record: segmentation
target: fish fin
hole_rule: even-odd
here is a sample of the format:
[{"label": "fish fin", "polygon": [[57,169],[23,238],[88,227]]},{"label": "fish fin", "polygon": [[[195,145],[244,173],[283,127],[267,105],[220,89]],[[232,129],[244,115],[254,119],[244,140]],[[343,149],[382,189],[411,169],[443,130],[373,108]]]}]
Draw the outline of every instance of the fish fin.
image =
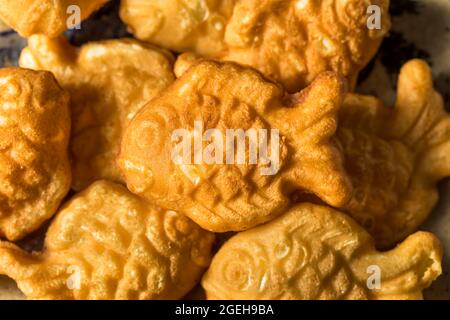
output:
[{"label": "fish fin", "polygon": [[338,123],[338,113],[343,101],[346,91],[346,86],[344,80],[336,74],[331,72],[327,72],[322,74],[306,89],[296,94],[288,96],[285,100],[286,107],[278,109],[270,115],[270,122],[275,123],[274,127],[279,128],[288,135],[290,144],[294,145],[296,152],[294,157],[296,163],[291,172],[292,180],[300,188],[310,191],[332,206],[340,207],[349,201],[351,196],[351,184],[344,168],[343,156],[339,150],[334,137]]},{"label": "fish fin", "polygon": [[401,71],[398,83],[398,94],[391,131],[390,135],[400,139],[410,147],[420,158],[418,171],[426,177],[430,183],[434,183],[443,178],[450,175],[450,115],[445,111],[442,96],[433,89],[433,81],[431,71],[428,65],[422,60],[415,59],[404,65]]}]

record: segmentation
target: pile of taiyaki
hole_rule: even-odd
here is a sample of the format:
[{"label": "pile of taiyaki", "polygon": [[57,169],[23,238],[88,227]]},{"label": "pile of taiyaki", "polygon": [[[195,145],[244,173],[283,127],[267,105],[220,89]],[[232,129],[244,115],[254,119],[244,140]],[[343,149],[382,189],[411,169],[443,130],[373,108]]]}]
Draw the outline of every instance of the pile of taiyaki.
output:
[{"label": "pile of taiyaki", "polygon": [[[406,62],[398,77],[396,105],[389,107],[376,97],[354,93],[358,74],[376,53],[390,27],[389,0],[121,0],[119,15],[135,38],[105,40],[74,47],[61,35],[66,30],[68,17],[78,10],[83,21],[109,0],[0,0],[0,18],[28,40],[28,46],[21,52],[19,67],[0,69],[0,273],[15,280],[20,290],[31,299],[233,299],[422,299],[422,292],[441,274],[442,247],[438,239],[430,233],[417,231],[438,201],[437,182],[450,175],[450,117],[444,109],[442,97],[434,89],[430,68],[422,59]],[[249,156],[231,163],[212,162],[202,159],[187,163],[173,157],[174,131],[193,133],[197,122],[210,132],[226,134],[230,130],[277,132],[265,141],[278,151],[277,170],[267,175],[267,161],[254,162]],[[42,251],[26,251],[18,243],[50,220]],[[370,8],[377,8],[379,28],[368,28]],[[228,150],[214,150],[213,158],[228,160]],[[190,147],[196,159],[198,144]]]}]

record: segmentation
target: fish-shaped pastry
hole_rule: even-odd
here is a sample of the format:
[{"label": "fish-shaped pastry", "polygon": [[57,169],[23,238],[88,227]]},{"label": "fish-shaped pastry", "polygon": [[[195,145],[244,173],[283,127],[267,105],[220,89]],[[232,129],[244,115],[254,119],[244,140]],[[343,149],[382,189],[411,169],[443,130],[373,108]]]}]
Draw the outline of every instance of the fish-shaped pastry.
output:
[{"label": "fish-shaped pastry", "polygon": [[121,0],[120,16],[137,38],[178,52],[191,52],[207,58],[231,61],[256,68],[266,76],[283,84],[288,91],[294,93],[306,87],[322,72],[331,70],[339,73],[349,79],[353,88],[359,72],[371,59],[377,51],[385,34],[390,30],[389,0],[207,0],[172,0],[158,1],[136,0]]},{"label": "fish-shaped pastry", "polygon": [[81,21],[89,17],[95,11],[104,5],[108,0],[0,0],[0,18],[11,27],[24,37],[28,37],[34,34],[44,34],[51,37],[55,37],[61,34],[67,29],[77,27]]},{"label": "fish-shaped pastry", "polygon": [[214,257],[209,268],[201,281],[208,299],[286,299],[323,300],[404,299],[422,299],[422,290],[430,285],[441,273],[442,249],[438,240],[431,233],[419,232],[412,235],[394,249],[386,252],[376,252],[373,240],[367,232],[348,216],[328,207],[304,203],[290,209],[282,216],[264,225],[238,234],[225,243]]},{"label": "fish-shaped pastry", "polygon": [[195,287],[211,258],[211,247],[214,240],[213,234],[203,230],[185,216],[176,212],[161,209],[130,193],[125,187],[111,182],[99,181],[75,196],[65,205],[51,225],[46,236],[43,252],[28,253],[11,243],[0,242],[0,274],[5,274],[16,281],[21,291],[30,299],[176,299],[182,297]]},{"label": "fish-shaped pastry", "polygon": [[19,63],[22,67],[40,70],[48,70],[52,72],[63,87],[71,93],[72,129],[71,144],[73,180],[73,188],[79,191],[97,180],[105,179],[117,182],[124,182],[116,165],[116,158],[118,154],[123,131],[138,110],[174,80],[173,70],[173,57],[169,52],[129,39],[112,40],[91,42],[79,48],[72,47],[64,38],[51,39],[41,35],[35,35],[28,39],[28,47],[22,51]]},{"label": "fish-shaped pastry", "polygon": [[68,148],[70,132],[69,94],[60,87],[52,74],[45,71],[35,71],[16,68],[5,68],[0,70],[0,238],[5,237],[10,240],[18,240],[37,229],[56,212],[62,200],[70,189],[71,175]]},{"label": "fish-shaped pastry", "polygon": [[381,101],[373,97],[350,94],[346,98],[340,112],[337,136],[345,156],[345,165],[353,184],[354,189],[351,201],[340,208],[350,214],[374,236],[378,247],[387,248],[411,234],[421,225],[431,212],[438,199],[437,182],[445,177],[450,176],[450,115],[445,111],[442,98],[434,89],[430,69],[424,61],[412,60],[403,67],[399,76],[397,101],[394,108],[386,108]]},{"label": "fish-shaped pastry", "polygon": [[166,208],[170,208],[184,213],[205,229],[216,232],[241,231],[268,221],[282,213],[291,202],[290,195],[301,192],[307,195],[314,194],[332,206],[342,206],[348,201],[351,194],[351,187],[343,168],[340,154],[331,141],[336,129],[338,110],[342,102],[345,92],[341,79],[335,73],[323,73],[306,89],[298,94],[286,95],[282,87],[265,79],[261,74],[252,69],[230,63],[203,61],[194,65],[185,74],[139,111],[126,130],[122,141],[119,164],[130,190]]}]

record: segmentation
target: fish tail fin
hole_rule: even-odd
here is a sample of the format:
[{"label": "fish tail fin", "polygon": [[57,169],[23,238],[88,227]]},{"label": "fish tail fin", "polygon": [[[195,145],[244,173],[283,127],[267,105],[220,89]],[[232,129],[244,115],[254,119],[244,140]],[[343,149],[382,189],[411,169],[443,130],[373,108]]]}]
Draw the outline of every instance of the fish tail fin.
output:
[{"label": "fish tail fin", "polygon": [[427,63],[418,59],[410,61],[404,65],[401,71],[398,83],[398,95],[395,110],[394,123],[392,127],[394,134],[409,146],[420,159],[419,173],[426,177],[430,183],[434,184],[439,180],[450,175],[450,116],[445,110],[442,96],[436,92],[433,86],[433,81],[431,71]]},{"label": "fish tail fin", "polygon": [[380,287],[371,291],[375,299],[379,299],[383,300],[390,299],[422,299],[422,290],[428,287],[442,272],[441,261],[442,263],[443,250],[439,241],[433,234],[425,232],[418,232],[410,236],[395,248],[390,251],[383,253],[377,253],[372,264],[380,266],[381,274],[381,283]]},{"label": "fish tail fin", "polygon": [[310,86],[299,93],[287,96],[285,100],[286,107],[277,110],[271,116],[271,122],[284,133],[288,135],[291,144],[295,145],[297,166],[293,168],[292,179],[300,188],[310,191],[332,206],[340,207],[349,201],[351,194],[351,184],[344,168],[343,156],[340,151],[335,136],[338,124],[338,114],[341,107],[347,90],[345,81],[338,75],[332,72],[325,72],[318,76]]},{"label": "fish tail fin", "polygon": [[9,277],[15,280],[20,278],[22,274],[27,274],[29,271],[27,266],[35,262],[31,254],[30,254],[13,244],[8,242],[0,241],[0,273]]},{"label": "fish tail fin", "polygon": [[[70,64],[76,60],[77,50],[76,48],[71,46],[69,42],[64,37],[51,38],[41,35],[32,35],[28,40],[28,46],[22,50],[19,60],[20,67],[38,70],[44,70],[48,69],[48,66],[53,66],[57,65],[59,60],[64,65]],[[36,55],[35,52],[45,52],[45,55]]]}]

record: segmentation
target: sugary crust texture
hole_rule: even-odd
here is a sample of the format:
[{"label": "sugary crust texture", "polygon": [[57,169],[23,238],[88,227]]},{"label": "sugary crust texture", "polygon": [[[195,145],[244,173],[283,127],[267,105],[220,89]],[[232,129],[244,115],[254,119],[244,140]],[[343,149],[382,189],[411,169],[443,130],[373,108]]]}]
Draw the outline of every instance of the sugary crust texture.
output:
[{"label": "sugary crust texture", "polygon": [[0,236],[5,237],[10,240],[17,240],[32,232],[55,213],[61,201],[69,190],[71,181],[71,174],[68,153],[68,142],[70,133],[69,98],[68,94],[60,88],[52,74],[48,72],[39,72],[15,68],[5,68],[0,70]]},{"label": "sugary crust texture", "polygon": [[112,40],[89,43],[78,49],[69,45],[67,41],[61,38],[53,39],[37,35],[31,37],[28,42],[28,47],[23,50],[19,62],[22,67],[51,71],[63,87],[71,94],[72,128],[71,146],[73,178],[73,188],[79,191],[100,178],[122,183],[122,177],[116,165],[116,158],[119,152],[123,130],[139,109],[173,81],[173,56],[168,52],[130,39]]},{"label": "sugary crust texture", "polygon": [[[328,300],[367,299],[417,299],[422,297],[422,290],[430,285],[441,273],[442,249],[437,239],[431,233],[419,232],[411,236],[393,250],[382,253],[376,251],[372,240],[365,230],[344,214],[327,207],[305,203],[294,207],[280,217],[262,226],[238,234],[226,242],[214,257],[209,269],[202,279],[202,285],[206,292],[208,299],[324,299]],[[372,287],[369,277],[373,275],[373,270],[377,270],[381,278],[380,288]]]},{"label": "sugary crust texture", "polygon": [[375,237],[377,246],[381,248],[388,248],[407,237],[421,225],[431,212],[438,199],[437,182],[450,175],[450,115],[445,111],[442,98],[434,89],[431,72],[427,64],[420,60],[412,60],[403,67],[399,76],[397,101],[394,108],[387,108],[378,99],[368,96],[348,95],[340,112],[340,125],[337,134],[345,159],[345,165],[354,186],[352,200],[341,208],[351,215],[366,228]]},{"label": "sugary crust texture", "polygon": [[[290,202],[289,197],[295,190],[314,194],[333,205],[344,205],[350,198],[351,188],[344,171],[341,156],[331,141],[336,129],[337,113],[345,93],[341,79],[333,73],[322,73],[310,87],[295,95],[285,95],[280,86],[268,81],[252,69],[239,66],[235,64],[203,61],[193,67],[142,109],[131,122],[125,133],[122,143],[119,164],[130,190],[165,207],[183,212],[205,229],[216,232],[241,231],[268,221],[283,212]],[[227,129],[268,129],[268,147],[271,142],[270,129],[279,129],[279,170],[272,175],[263,175],[260,170],[267,166],[262,161],[252,164],[248,160],[243,164],[178,163],[172,159],[173,148],[172,133],[178,129],[185,129],[193,133],[194,121],[203,123],[204,130],[215,128],[225,137]],[[222,159],[226,159],[226,147]]]},{"label": "sugary crust texture", "polygon": [[46,236],[44,252],[28,254],[11,243],[0,242],[0,274],[5,274],[14,279],[27,297],[31,299],[177,299],[187,294],[197,283],[211,259],[211,248],[215,235],[203,230],[185,216],[175,212],[161,209],[132,194],[123,186],[101,180],[75,196],[66,204],[52,223]]},{"label": "sugary crust texture", "polygon": [[[143,0],[123,0],[121,4],[121,17],[128,25],[130,30],[137,38],[180,52],[190,51],[203,57],[233,61],[256,68],[266,76],[283,84],[289,92],[296,92],[311,83],[321,72],[332,70],[348,78],[352,87],[355,85],[358,73],[370,60],[375,54],[384,36],[390,30],[389,0],[228,0],[224,1],[188,0],[149,1]],[[372,4],[380,8],[380,29],[369,29],[368,23],[373,12],[368,10]]]},{"label": "sugary crust texture", "polygon": [[109,0],[17,0],[0,0],[0,18],[11,27],[24,37],[28,37],[34,34],[44,34],[50,37],[55,37],[63,33],[67,28],[67,22],[74,13],[69,7],[75,5],[79,7],[81,20],[85,19]]}]

